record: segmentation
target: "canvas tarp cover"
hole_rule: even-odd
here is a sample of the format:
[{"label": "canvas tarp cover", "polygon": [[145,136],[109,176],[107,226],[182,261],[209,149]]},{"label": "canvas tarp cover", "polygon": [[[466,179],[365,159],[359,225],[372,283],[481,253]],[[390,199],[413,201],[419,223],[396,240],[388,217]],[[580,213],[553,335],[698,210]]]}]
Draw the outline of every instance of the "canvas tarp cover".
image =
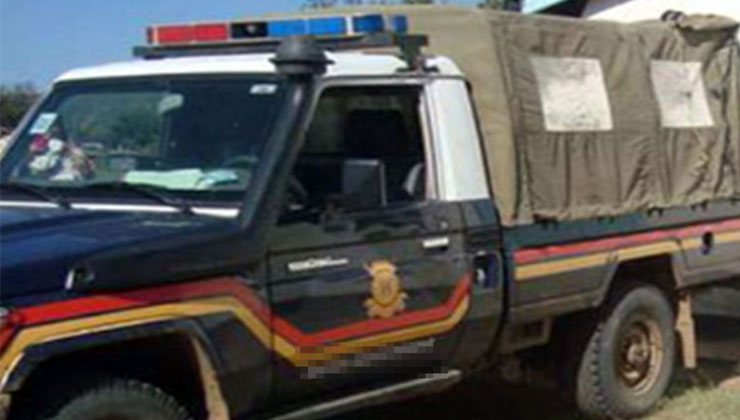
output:
[{"label": "canvas tarp cover", "polygon": [[410,32],[428,34],[431,43],[425,52],[452,57],[470,82],[481,126],[490,179],[504,224],[509,226],[531,223],[537,219],[568,220],[617,215],[649,209],[688,205],[740,195],[740,52],[734,35],[738,25],[726,18],[690,16],[677,22],[647,22],[630,25],[554,17],[535,16],[447,6],[382,7],[383,12],[408,14]]}]

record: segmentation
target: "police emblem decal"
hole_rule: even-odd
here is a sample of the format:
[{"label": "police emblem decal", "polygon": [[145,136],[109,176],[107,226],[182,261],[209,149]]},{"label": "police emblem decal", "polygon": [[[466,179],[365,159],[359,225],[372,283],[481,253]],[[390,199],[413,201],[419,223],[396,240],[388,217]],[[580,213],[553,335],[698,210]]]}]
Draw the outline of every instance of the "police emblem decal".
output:
[{"label": "police emblem decal", "polygon": [[366,300],[364,305],[367,310],[368,317],[386,319],[391,317],[405,310],[405,302],[409,296],[401,289],[401,281],[397,274],[397,268],[391,263],[387,261],[376,261],[365,267],[371,277],[371,297]]}]

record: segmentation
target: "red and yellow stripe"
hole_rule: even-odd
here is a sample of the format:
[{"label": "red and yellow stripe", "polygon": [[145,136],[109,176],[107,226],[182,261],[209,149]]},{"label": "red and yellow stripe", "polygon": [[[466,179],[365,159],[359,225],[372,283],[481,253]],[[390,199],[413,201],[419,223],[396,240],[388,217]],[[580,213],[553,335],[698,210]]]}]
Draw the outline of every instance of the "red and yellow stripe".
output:
[{"label": "red and yellow stripe", "polygon": [[700,224],[684,228],[661,230],[559,246],[552,246],[530,249],[523,249],[515,252],[516,274],[517,281],[524,281],[541,277],[600,266],[610,263],[626,261],[653,256],[700,249],[703,245],[701,237],[706,233],[710,232],[714,234],[714,244],[719,245],[740,242],[740,219],[714,223]]},{"label": "red and yellow stripe", "polygon": [[179,284],[112,294],[98,295],[15,310],[14,316],[21,320],[19,329],[10,332],[5,328],[1,345],[4,350],[0,359],[0,375],[3,385],[8,375],[21,360],[26,349],[38,344],[66,338],[142,324],[222,313],[231,313],[265,346],[297,366],[306,366],[323,362],[341,355],[367,351],[379,347],[445,333],[460,323],[469,309],[471,278],[466,274],[458,283],[448,300],[438,307],[405,313],[390,319],[371,319],[310,334],[305,333],[272,312],[263,300],[236,278],[224,277],[192,283]]}]

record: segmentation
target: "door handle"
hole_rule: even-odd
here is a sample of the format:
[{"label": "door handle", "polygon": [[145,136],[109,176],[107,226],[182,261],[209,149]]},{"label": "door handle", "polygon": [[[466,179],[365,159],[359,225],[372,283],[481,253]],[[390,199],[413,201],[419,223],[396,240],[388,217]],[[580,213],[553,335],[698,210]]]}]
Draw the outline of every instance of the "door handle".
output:
[{"label": "door handle", "polygon": [[708,255],[712,253],[715,243],[715,238],[713,232],[706,232],[702,237],[702,244],[701,251],[703,255]]},{"label": "door handle", "polygon": [[426,250],[445,250],[449,247],[450,241],[449,237],[443,236],[445,237],[437,237],[425,239],[422,242],[422,247]]}]

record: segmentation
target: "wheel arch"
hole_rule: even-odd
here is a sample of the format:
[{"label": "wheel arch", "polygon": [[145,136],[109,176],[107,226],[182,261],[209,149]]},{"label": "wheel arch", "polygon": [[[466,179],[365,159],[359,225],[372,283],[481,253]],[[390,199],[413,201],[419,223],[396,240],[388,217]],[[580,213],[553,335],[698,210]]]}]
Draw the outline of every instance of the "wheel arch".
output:
[{"label": "wheel arch", "polygon": [[12,393],[11,413],[14,406],[24,404],[24,400],[32,395],[50,375],[76,374],[80,372],[103,372],[149,381],[187,402],[188,409],[212,420],[228,419],[228,406],[221,392],[217,374],[221,369],[221,363],[205,334],[193,320],[159,322],[143,325],[123,327],[35,344],[25,350],[23,356],[9,373],[5,385],[4,392]]},{"label": "wheel arch", "polygon": [[[670,298],[675,305],[680,284],[680,266],[677,266],[680,256],[676,254],[661,254],[659,255],[612,263],[606,271],[604,282],[595,302],[595,306],[599,307],[605,304],[614,294],[618,293],[626,286],[625,282],[638,282],[652,285],[657,287]],[[646,277],[645,273],[652,273]]]},{"label": "wheel arch", "polygon": [[[603,287],[594,307],[602,307],[611,299],[617,298],[631,284],[639,283],[657,287],[669,299],[676,318],[676,331],[680,338],[678,351],[682,358],[682,362],[685,368],[694,369],[697,364],[697,342],[692,310],[691,295],[690,290],[684,289],[683,274],[686,270],[681,252],[671,254],[664,254],[616,263],[609,268]],[[645,273],[652,274],[645,277]]]}]

